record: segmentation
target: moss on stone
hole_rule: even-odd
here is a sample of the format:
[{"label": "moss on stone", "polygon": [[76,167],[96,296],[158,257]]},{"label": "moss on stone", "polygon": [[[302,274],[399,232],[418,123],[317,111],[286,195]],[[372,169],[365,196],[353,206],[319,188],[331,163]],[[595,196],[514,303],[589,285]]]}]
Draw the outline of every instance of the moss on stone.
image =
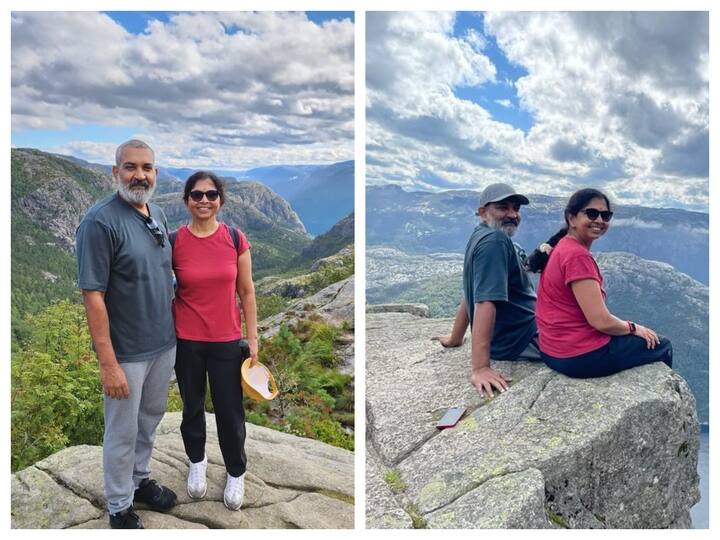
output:
[{"label": "moss on stone", "polygon": [[465,431],[476,431],[479,427],[479,422],[473,417],[471,416],[463,420],[458,423],[457,427]]},{"label": "moss on stone", "polygon": [[420,502],[423,503],[430,501],[433,501],[447,493],[447,487],[445,482],[441,480],[434,480],[427,483],[421,490],[419,497]]},{"label": "moss on stone", "polygon": [[452,528],[459,528],[459,524],[456,517],[455,513],[451,511],[447,511],[439,515],[433,519],[433,528],[449,529]]},{"label": "moss on stone", "polygon": [[342,501],[343,502],[354,505],[354,497],[346,494],[325,489],[319,489],[317,493],[327,497]]},{"label": "moss on stone", "polygon": [[566,529],[570,528],[568,523],[564,517],[560,515],[550,511],[548,511],[548,517],[552,523],[562,528]]}]

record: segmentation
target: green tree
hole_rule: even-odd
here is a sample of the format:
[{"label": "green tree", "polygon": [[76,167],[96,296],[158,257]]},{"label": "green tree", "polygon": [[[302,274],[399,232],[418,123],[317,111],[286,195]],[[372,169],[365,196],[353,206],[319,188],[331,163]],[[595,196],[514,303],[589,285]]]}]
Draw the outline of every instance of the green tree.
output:
[{"label": "green tree", "polygon": [[28,316],[26,321],[30,339],[13,355],[11,363],[11,465],[13,471],[27,466],[69,445],[84,444],[98,444],[102,441],[103,425],[103,397],[95,355],[90,349],[91,342],[82,306],[66,301],[61,301],[52,304],[36,316]]}]

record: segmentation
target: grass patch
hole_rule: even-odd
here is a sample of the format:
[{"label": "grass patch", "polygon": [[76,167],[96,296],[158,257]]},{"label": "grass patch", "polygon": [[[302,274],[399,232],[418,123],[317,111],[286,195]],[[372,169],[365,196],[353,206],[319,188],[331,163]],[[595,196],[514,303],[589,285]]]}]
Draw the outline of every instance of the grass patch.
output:
[{"label": "grass patch", "polygon": [[398,472],[394,470],[388,470],[384,476],[384,480],[386,483],[394,493],[402,493],[407,489],[407,485],[402,478]]},{"label": "grass patch", "polygon": [[410,517],[412,522],[413,528],[418,529],[423,529],[427,527],[427,521],[420,511],[418,507],[415,503],[409,503],[405,508],[405,510]]}]

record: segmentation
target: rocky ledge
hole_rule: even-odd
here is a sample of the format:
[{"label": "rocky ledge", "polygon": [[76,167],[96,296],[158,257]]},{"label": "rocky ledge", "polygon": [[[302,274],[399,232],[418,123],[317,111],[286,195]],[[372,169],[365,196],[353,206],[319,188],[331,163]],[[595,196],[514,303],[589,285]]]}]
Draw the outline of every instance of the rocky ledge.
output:
[{"label": "rocky ledge", "polygon": [[[236,512],[227,510],[223,503],[225,472],[217,438],[214,415],[207,414],[208,493],[202,501],[191,501],[186,491],[187,464],[179,429],[182,413],[167,413],[159,427],[152,459],[152,476],[178,493],[178,503],[168,514],[162,514],[137,507],[146,528],[352,528],[354,520],[354,453],[322,443],[248,424],[246,447],[248,462],[244,503],[242,509]],[[75,446],[64,450],[12,475],[11,528],[108,528],[102,477],[102,449],[98,446]]]},{"label": "rocky ledge", "polygon": [[[684,379],[661,363],[629,370],[606,378],[579,380],[565,377],[536,362],[493,362],[496,369],[513,378],[509,390],[490,399],[481,399],[469,382],[470,344],[454,349],[444,349],[429,337],[450,332],[452,319],[426,319],[406,313],[367,314],[366,376],[367,438],[366,524],[368,528],[675,528],[690,527],[689,509],[699,500],[697,461],[699,442],[695,401]],[[434,426],[447,409],[462,406],[468,411],[456,427],[440,431]]]}]

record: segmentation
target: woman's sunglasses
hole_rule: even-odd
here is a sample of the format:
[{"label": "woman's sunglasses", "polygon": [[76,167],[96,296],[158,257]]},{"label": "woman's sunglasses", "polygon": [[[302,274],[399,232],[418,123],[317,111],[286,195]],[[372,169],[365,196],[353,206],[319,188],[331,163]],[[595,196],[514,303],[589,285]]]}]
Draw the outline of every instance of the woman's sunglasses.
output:
[{"label": "woman's sunglasses", "polygon": [[592,208],[588,208],[583,210],[579,210],[587,216],[589,220],[594,221],[600,216],[603,222],[609,222],[612,218],[613,212],[607,210],[603,211]]},{"label": "woman's sunglasses", "polygon": [[198,202],[202,201],[204,195],[206,196],[208,201],[212,202],[218,199],[219,193],[217,190],[199,191],[201,190],[194,190],[189,193],[190,198],[194,201]]}]

